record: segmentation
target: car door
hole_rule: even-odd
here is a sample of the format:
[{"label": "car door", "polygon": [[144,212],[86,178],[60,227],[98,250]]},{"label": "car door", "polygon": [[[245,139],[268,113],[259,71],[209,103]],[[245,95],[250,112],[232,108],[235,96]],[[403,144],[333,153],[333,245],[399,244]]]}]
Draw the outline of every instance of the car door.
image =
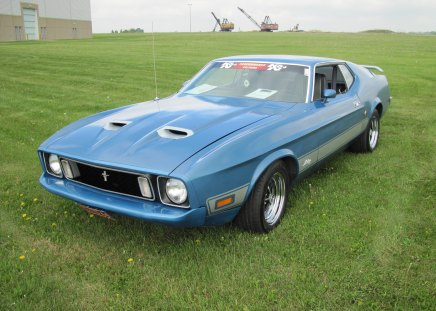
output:
[{"label": "car door", "polygon": [[[357,95],[356,88],[353,84],[355,80],[353,74],[346,64],[329,64],[321,66],[315,68],[315,80],[325,75],[325,80],[321,82],[321,86],[315,84],[315,88],[320,87],[321,98],[316,98],[316,92],[314,92],[313,103],[319,126],[317,133],[318,143],[318,161],[322,160],[339,149],[347,144],[361,133],[365,127],[365,110]],[[336,91],[336,97],[326,99],[322,97],[322,89],[332,89]]]}]

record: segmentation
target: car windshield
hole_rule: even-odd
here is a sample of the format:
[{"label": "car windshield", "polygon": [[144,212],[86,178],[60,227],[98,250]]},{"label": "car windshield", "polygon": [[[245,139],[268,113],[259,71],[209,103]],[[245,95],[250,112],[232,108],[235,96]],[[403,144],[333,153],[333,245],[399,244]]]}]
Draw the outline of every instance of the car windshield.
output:
[{"label": "car windshield", "polygon": [[309,73],[309,67],[305,66],[276,63],[252,62],[236,62],[215,62],[210,66],[206,70],[201,76],[188,85],[183,94],[228,97],[247,98],[287,102],[306,102],[307,100]]}]

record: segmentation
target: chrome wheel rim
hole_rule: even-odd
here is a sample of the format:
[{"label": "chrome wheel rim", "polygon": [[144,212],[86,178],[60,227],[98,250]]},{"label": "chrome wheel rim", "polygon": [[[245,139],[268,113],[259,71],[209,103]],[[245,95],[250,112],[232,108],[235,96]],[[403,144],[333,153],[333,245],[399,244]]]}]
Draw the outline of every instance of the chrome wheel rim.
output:
[{"label": "chrome wheel rim", "polygon": [[285,178],[281,173],[277,172],[270,178],[264,196],[264,218],[267,224],[274,225],[279,219],[285,204],[285,195],[286,191]]},{"label": "chrome wheel rim", "polygon": [[376,147],[378,139],[379,133],[379,122],[377,118],[372,118],[370,125],[369,132],[369,144],[371,149],[373,149]]}]

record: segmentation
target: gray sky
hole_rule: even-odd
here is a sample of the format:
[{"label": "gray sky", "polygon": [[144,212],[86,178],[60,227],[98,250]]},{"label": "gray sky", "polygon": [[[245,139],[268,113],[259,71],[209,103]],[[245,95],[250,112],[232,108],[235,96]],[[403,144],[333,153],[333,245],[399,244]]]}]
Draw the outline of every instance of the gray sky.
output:
[{"label": "gray sky", "polygon": [[113,29],[143,28],[147,32],[151,32],[151,24],[154,20],[154,32],[189,31],[189,8],[188,3],[192,3],[192,31],[200,31],[207,32],[212,30],[215,24],[210,12],[212,11],[220,18],[226,17],[235,24],[235,30],[247,31],[256,29],[255,25],[251,22],[238,10],[237,6],[241,7],[260,23],[264,19],[265,15],[269,15],[273,21],[279,24],[279,30],[286,30],[299,23],[300,29],[329,31],[352,32],[373,29],[389,29],[402,32],[436,31],[436,0],[306,0],[302,1],[268,0],[241,0],[237,1],[223,0],[208,1],[194,0],[179,1],[175,0],[91,0],[93,27],[93,33],[109,32]]}]

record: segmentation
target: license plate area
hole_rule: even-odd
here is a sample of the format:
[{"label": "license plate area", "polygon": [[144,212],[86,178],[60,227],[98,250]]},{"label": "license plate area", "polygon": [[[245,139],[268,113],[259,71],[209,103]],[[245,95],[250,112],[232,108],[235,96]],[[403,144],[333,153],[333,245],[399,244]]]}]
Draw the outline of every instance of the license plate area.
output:
[{"label": "license plate area", "polygon": [[98,216],[104,218],[112,220],[115,220],[115,218],[111,215],[105,211],[87,206],[83,205],[80,205],[80,208],[86,212],[90,214]]}]

